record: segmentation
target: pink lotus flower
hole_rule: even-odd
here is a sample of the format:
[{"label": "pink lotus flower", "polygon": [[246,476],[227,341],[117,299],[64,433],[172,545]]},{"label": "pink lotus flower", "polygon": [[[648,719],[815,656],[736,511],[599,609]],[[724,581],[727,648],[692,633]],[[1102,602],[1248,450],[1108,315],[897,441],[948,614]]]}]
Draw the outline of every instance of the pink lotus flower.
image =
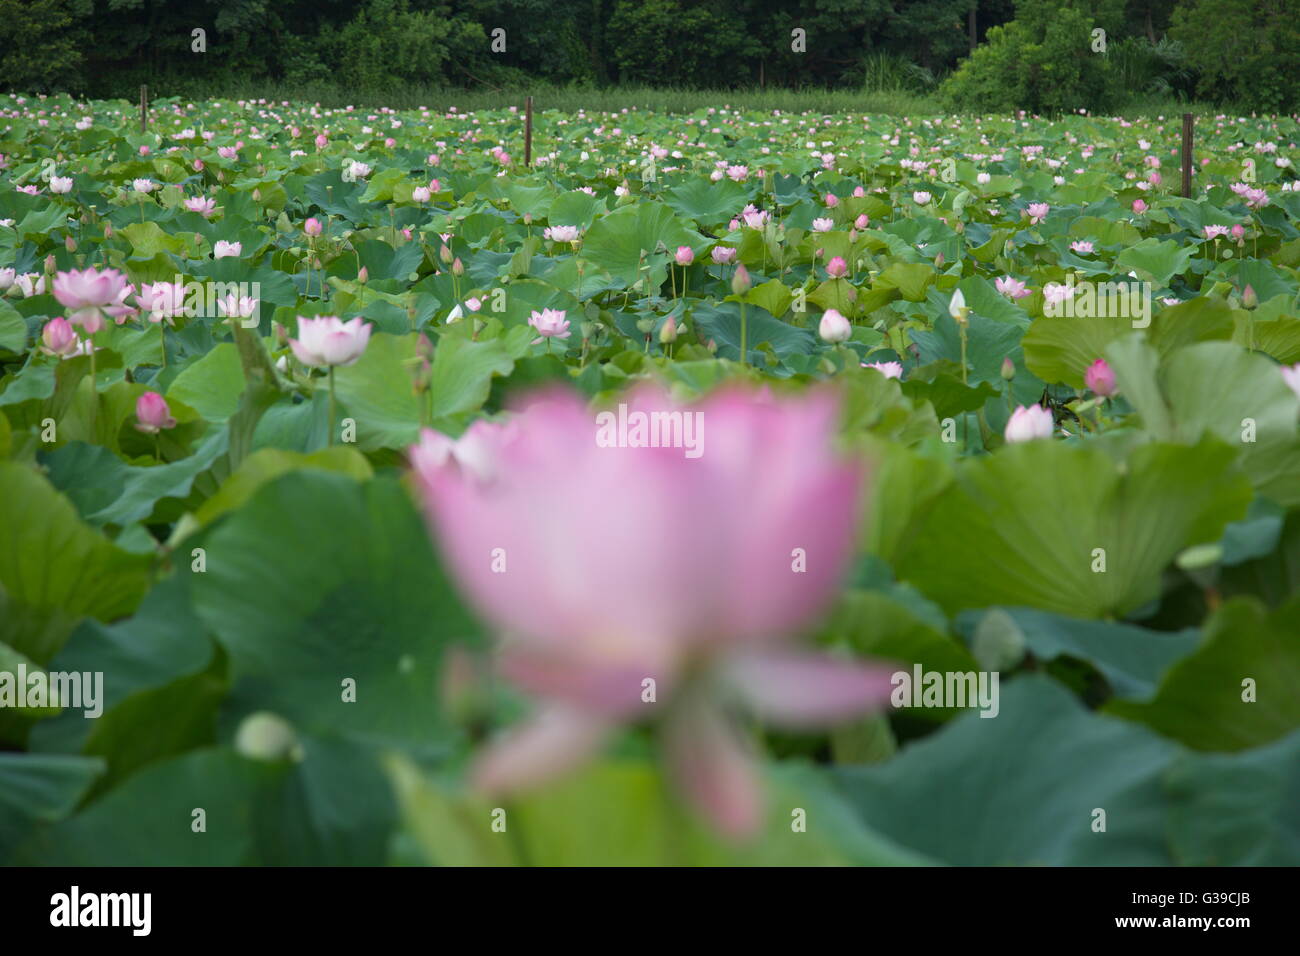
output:
[{"label": "pink lotus flower", "polygon": [[829,262],[826,266],[828,275],[832,278],[840,278],[847,275],[847,265],[843,257],[835,256]]},{"label": "pink lotus flower", "polygon": [[16,270],[10,267],[0,268],[0,293],[8,289],[14,284],[16,277]]},{"label": "pink lotus flower", "polygon": [[854,224],[855,228],[859,230],[867,229],[870,220],[867,214],[863,213],[856,217]]},{"label": "pink lotus flower", "polygon": [[1147,203],[1141,199],[1137,199],[1132,203],[1132,208],[1135,213],[1140,215],[1146,212],[1148,208]]},{"label": "pink lotus flower", "polygon": [[1087,240],[1072,241],[1070,247],[1073,251],[1081,255],[1094,253],[1094,243]]},{"label": "pink lotus flower", "polygon": [[1244,237],[1245,231],[1244,227],[1239,223],[1232,226],[1231,233],[1232,238],[1240,242]]},{"label": "pink lotus flower", "polygon": [[154,284],[144,283],[136,297],[141,309],[147,312],[149,321],[156,323],[163,321],[172,321],[176,317],[184,313],[186,292],[184,283],[159,282]]},{"label": "pink lotus flower", "polygon": [[557,225],[548,227],[543,230],[543,235],[546,239],[557,242],[572,242],[577,241],[580,237],[580,230],[577,226],[569,225]]},{"label": "pink lotus flower", "polygon": [[303,364],[312,367],[350,366],[356,362],[366,349],[373,327],[357,316],[346,323],[336,316],[326,316],[313,319],[298,316],[298,339],[290,339],[289,343],[295,357]]},{"label": "pink lotus flower", "polygon": [[838,311],[832,308],[825,311],[819,323],[819,335],[825,341],[832,344],[837,344],[847,341],[852,335],[852,326],[848,319]]},{"label": "pink lotus flower", "polygon": [[1032,203],[1027,206],[1027,212],[1030,218],[1030,225],[1040,224],[1046,217],[1050,210],[1050,206],[1045,203]]},{"label": "pink lotus flower", "polygon": [[824,200],[825,204],[828,208],[835,208],[839,203],[839,198],[833,193],[829,192],[825,194]]},{"label": "pink lotus flower", "polygon": [[185,200],[183,206],[188,211],[197,213],[208,219],[215,213],[215,200],[211,197],[192,197]]},{"label": "pink lotus flower", "polygon": [[46,323],[42,330],[41,336],[42,342],[41,350],[46,354],[65,357],[75,353],[79,344],[79,340],[72,325],[65,318],[59,317],[53,319]]},{"label": "pink lotus flower", "polygon": [[[429,524],[452,572],[482,616],[506,636],[498,659],[505,676],[542,700],[531,719],[479,754],[472,776],[476,786],[493,794],[518,790],[563,773],[598,752],[620,725],[648,719],[657,722],[668,766],[690,802],[729,835],[750,834],[762,821],[761,778],[735,717],[742,705],[781,725],[802,726],[833,722],[884,704],[891,688],[888,671],[795,650],[789,639],[807,628],[833,598],[853,554],[864,471],[831,453],[838,406],[830,392],[816,390],[778,402],[736,388],[715,392],[693,412],[678,408],[658,387],[646,386],[626,398],[630,413],[681,413],[707,425],[692,457],[688,447],[653,447],[619,439],[613,411],[594,418],[579,397],[566,392],[534,397],[508,425],[477,422],[457,441],[426,430],[410,456]],[[505,555],[509,573],[494,573],[492,555]],[[655,681],[655,703],[643,701],[646,678]]]},{"label": "pink lotus flower", "polygon": [[1054,429],[1054,419],[1051,411],[1036,404],[1028,407],[1018,406],[1009,418],[1004,434],[1005,440],[1009,443],[1021,442],[1035,439],[1052,437]]},{"label": "pink lotus flower", "polygon": [[1099,396],[1104,397],[1110,397],[1116,394],[1117,390],[1115,372],[1104,359],[1098,359],[1085,370],[1085,386]]},{"label": "pink lotus flower", "polygon": [[834,225],[834,221],[829,218],[817,218],[812,221],[812,227],[813,231],[818,233],[827,232],[833,229]]},{"label": "pink lotus flower", "polygon": [[676,249],[675,256],[675,261],[678,266],[685,267],[690,266],[694,260],[694,250],[689,246],[680,246]]},{"label": "pink lotus flower", "polygon": [[223,240],[219,240],[215,243],[213,254],[215,259],[220,259],[226,257],[239,257],[242,253],[242,243],[238,242],[231,242]]},{"label": "pink lotus flower", "polygon": [[316,217],[310,217],[304,222],[303,229],[304,233],[310,237],[315,237],[320,235],[322,231],[322,225]]},{"label": "pink lotus flower", "polygon": [[729,264],[735,260],[737,253],[737,249],[720,246],[715,246],[711,252],[712,261],[716,264],[721,265]]},{"label": "pink lotus flower", "polygon": [[862,367],[875,369],[887,378],[896,379],[902,379],[903,367],[899,362],[891,361],[889,362],[861,363]]},{"label": "pink lotus flower", "polygon": [[565,310],[544,309],[540,312],[533,310],[527,323],[537,331],[539,337],[535,339],[533,344],[540,343],[542,339],[554,337],[561,339],[566,339],[570,337],[570,323],[565,317]]},{"label": "pink lotus flower", "polygon": [[138,421],[135,427],[140,431],[149,434],[156,434],[162,430],[174,427],[178,423],[170,414],[169,408],[163,396],[155,392],[150,391],[141,394],[137,401],[135,410]]},{"label": "pink lotus flower", "polygon": [[919,206],[926,206],[931,202],[932,198],[931,193],[924,191],[915,191],[912,195],[913,201]]},{"label": "pink lotus flower", "polygon": [[57,273],[54,280],[53,294],[58,301],[71,311],[68,318],[72,324],[81,326],[90,335],[104,327],[103,317],[105,313],[116,315],[119,310],[126,312],[130,311],[124,304],[126,296],[133,290],[124,275],[114,269],[97,270],[92,267],[81,271],[73,270]]},{"label": "pink lotus flower", "polygon": [[217,310],[223,317],[246,319],[254,316],[258,311],[260,300],[254,297],[240,297],[233,293],[216,301]]},{"label": "pink lotus flower", "polygon": [[412,201],[419,203],[424,203],[429,201],[431,197],[431,192],[428,186],[415,187],[412,191]]},{"label": "pink lotus flower", "polygon": [[52,194],[66,194],[70,192],[73,186],[73,179],[69,177],[52,176],[49,182],[49,187]]},{"label": "pink lotus flower", "polygon": [[1203,228],[1204,237],[1207,241],[1226,236],[1230,233],[1227,226],[1221,225],[1208,225]]},{"label": "pink lotus flower", "polygon": [[995,279],[995,287],[999,293],[1013,300],[1025,297],[1031,294],[1024,282],[1009,276],[1005,276]]}]

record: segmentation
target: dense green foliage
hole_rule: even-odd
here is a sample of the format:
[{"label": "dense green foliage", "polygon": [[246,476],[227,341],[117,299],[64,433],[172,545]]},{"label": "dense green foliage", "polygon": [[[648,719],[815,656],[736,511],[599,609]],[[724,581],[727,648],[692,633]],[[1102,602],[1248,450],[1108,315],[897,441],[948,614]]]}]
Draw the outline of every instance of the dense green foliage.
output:
[{"label": "dense green foliage", "polygon": [[1299,0],[846,0],[275,0],[0,0],[0,89],[133,97],[143,82],[167,96],[260,95],[272,83],[326,101],[367,102],[419,87],[489,90],[568,86],[581,90],[633,85],[695,89],[863,89],[939,95],[934,103],[965,111],[1014,108],[1053,111],[1127,107],[1136,96],[1197,97],[1243,109],[1274,111],[1295,108],[1300,68]]}]

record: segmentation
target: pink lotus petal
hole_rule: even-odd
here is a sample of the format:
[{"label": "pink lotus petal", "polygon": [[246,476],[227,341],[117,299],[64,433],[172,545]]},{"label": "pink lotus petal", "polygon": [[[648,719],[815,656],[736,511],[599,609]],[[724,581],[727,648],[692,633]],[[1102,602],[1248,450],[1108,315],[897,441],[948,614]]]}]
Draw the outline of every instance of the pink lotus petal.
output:
[{"label": "pink lotus petal", "polygon": [[535,786],[562,775],[587,760],[602,746],[610,730],[609,725],[585,712],[559,704],[548,704],[536,712],[531,719],[513,728],[492,744],[477,758],[470,776],[474,788],[487,794],[505,793]]},{"label": "pink lotus petal", "polygon": [[734,654],[726,668],[726,675],[732,684],[762,716],[782,725],[813,726],[833,723],[881,708],[888,703],[892,689],[892,669],[808,653],[777,651],[755,651]]}]

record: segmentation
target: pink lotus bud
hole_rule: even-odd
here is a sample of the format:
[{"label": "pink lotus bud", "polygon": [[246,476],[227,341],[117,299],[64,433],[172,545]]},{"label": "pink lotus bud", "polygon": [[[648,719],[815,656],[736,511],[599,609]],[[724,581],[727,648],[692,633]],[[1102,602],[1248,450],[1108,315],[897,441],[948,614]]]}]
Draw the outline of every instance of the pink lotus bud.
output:
[{"label": "pink lotus bud", "polygon": [[832,191],[825,194],[824,200],[825,204],[828,208],[835,208],[839,203],[839,199]]},{"label": "pink lotus bud", "polygon": [[315,137],[315,144],[319,150],[327,147],[328,143],[328,139],[325,134],[321,133]]},{"label": "pink lotus bud", "polygon": [[737,295],[742,295],[750,289],[752,281],[750,276],[743,264],[738,264],[733,275],[731,284],[733,293]]},{"label": "pink lotus bud", "polygon": [[659,340],[661,344],[668,344],[673,342],[677,339],[678,333],[675,317],[670,315],[661,328],[659,336]]},{"label": "pink lotus bud", "polygon": [[715,246],[711,253],[712,260],[715,264],[722,265],[729,264],[736,259],[737,249],[720,246]]},{"label": "pink lotus bud", "polygon": [[862,186],[858,186],[854,188],[852,195],[857,198],[865,197],[865,191]]},{"label": "pink lotus bud", "polygon": [[867,214],[864,213],[855,218],[854,224],[855,228],[860,230],[868,228],[869,223],[869,218]]},{"label": "pink lotus bud", "polygon": [[1253,309],[1257,307],[1259,303],[1258,296],[1252,285],[1247,284],[1242,293],[1242,304],[1245,309]]},{"label": "pink lotus bud", "polygon": [[1244,238],[1245,230],[1241,224],[1235,224],[1231,230],[1231,234],[1234,239],[1240,241]]},{"label": "pink lotus bud", "polygon": [[111,239],[113,234],[112,226],[111,222],[105,222],[104,229],[104,236],[105,240]]},{"label": "pink lotus bud", "polygon": [[167,404],[162,395],[152,391],[141,394],[136,403],[136,416],[138,420],[137,429],[148,434],[155,434],[165,429],[170,429],[176,425],[176,421],[171,415]]},{"label": "pink lotus bud", "polygon": [[73,236],[69,235],[65,237],[65,249],[70,253],[76,252],[77,244]]},{"label": "pink lotus bud", "polygon": [[60,317],[51,320],[44,325],[41,335],[43,350],[49,354],[64,356],[72,354],[78,346],[78,338],[71,324],[64,318]]},{"label": "pink lotus bud", "polygon": [[146,145],[141,145],[138,151],[140,156],[147,156],[150,152],[150,148]]},{"label": "pink lotus bud", "polygon": [[845,261],[842,257],[836,256],[831,259],[827,266],[827,274],[833,278],[839,278],[847,275],[847,265]]},{"label": "pink lotus bud", "polygon": [[441,246],[439,254],[441,261],[445,264],[451,264],[453,257],[452,250],[445,244]]},{"label": "pink lotus bud", "polygon": [[848,319],[835,309],[827,309],[819,323],[819,335],[826,342],[836,344],[847,341],[852,333],[852,328]]},{"label": "pink lotus bud", "polygon": [[451,268],[452,274],[458,277],[464,275],[465,269],[460,257],[456,257],[453,262]]},{"label": "pink lotus bud", "polygon": [[677,265],[684,267],[691,265],[694,260],[694,254],[693,249],[689,246],[679,246],[676,251],[675,258]]},{"label": "pink lotus bud", "polygon": [[358,273],[358,282],[364,284],[368,281],[368,269],[366,266],[362,266]]},{"label": "pink lotus bud", "polygon": [[321,235],[322,231],[322,224],[316,217],[310,217],[304,222],[303,231],[307,236],[314,237]]},{"label": "pink lotus bud", "polygon": [[1133,211],[1139,215],[1144,213],[1147,211],[1148,207],[1145,201],[1141,199],[1138,199],[1133,202],[1132,207]]},{"label": "pink lotus bud", "polygon": [[1085,386],[1099,396],[1104,397],[1110,397],[1117,393],[1115,372],[1104,359],[1098,359],[1085,370]]}]

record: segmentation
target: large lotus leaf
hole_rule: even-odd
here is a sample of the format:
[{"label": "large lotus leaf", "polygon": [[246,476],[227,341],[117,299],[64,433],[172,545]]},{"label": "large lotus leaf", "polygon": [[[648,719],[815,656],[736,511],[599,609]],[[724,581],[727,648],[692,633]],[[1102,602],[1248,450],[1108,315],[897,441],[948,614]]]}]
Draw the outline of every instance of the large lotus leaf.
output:
[{"label": "large lotus leaf", "polygon": [[1177,554],[1193,544],[1217,541],[1227,523],[1244,516],[1251,494],[1247,480],[1232,469],[1235,451],[1212,438],[1194,447],[1151,444],[1137,449],[1121,467],[1098,448],[1041,440],[1010,445],[995,454],[963,463],[957,470],[953,486],[941,497],[896,563],[898,573],[952,612],[969,607],[1024,605],[1084,618],[1126,615],[1159,596],[1162,573]]}]

